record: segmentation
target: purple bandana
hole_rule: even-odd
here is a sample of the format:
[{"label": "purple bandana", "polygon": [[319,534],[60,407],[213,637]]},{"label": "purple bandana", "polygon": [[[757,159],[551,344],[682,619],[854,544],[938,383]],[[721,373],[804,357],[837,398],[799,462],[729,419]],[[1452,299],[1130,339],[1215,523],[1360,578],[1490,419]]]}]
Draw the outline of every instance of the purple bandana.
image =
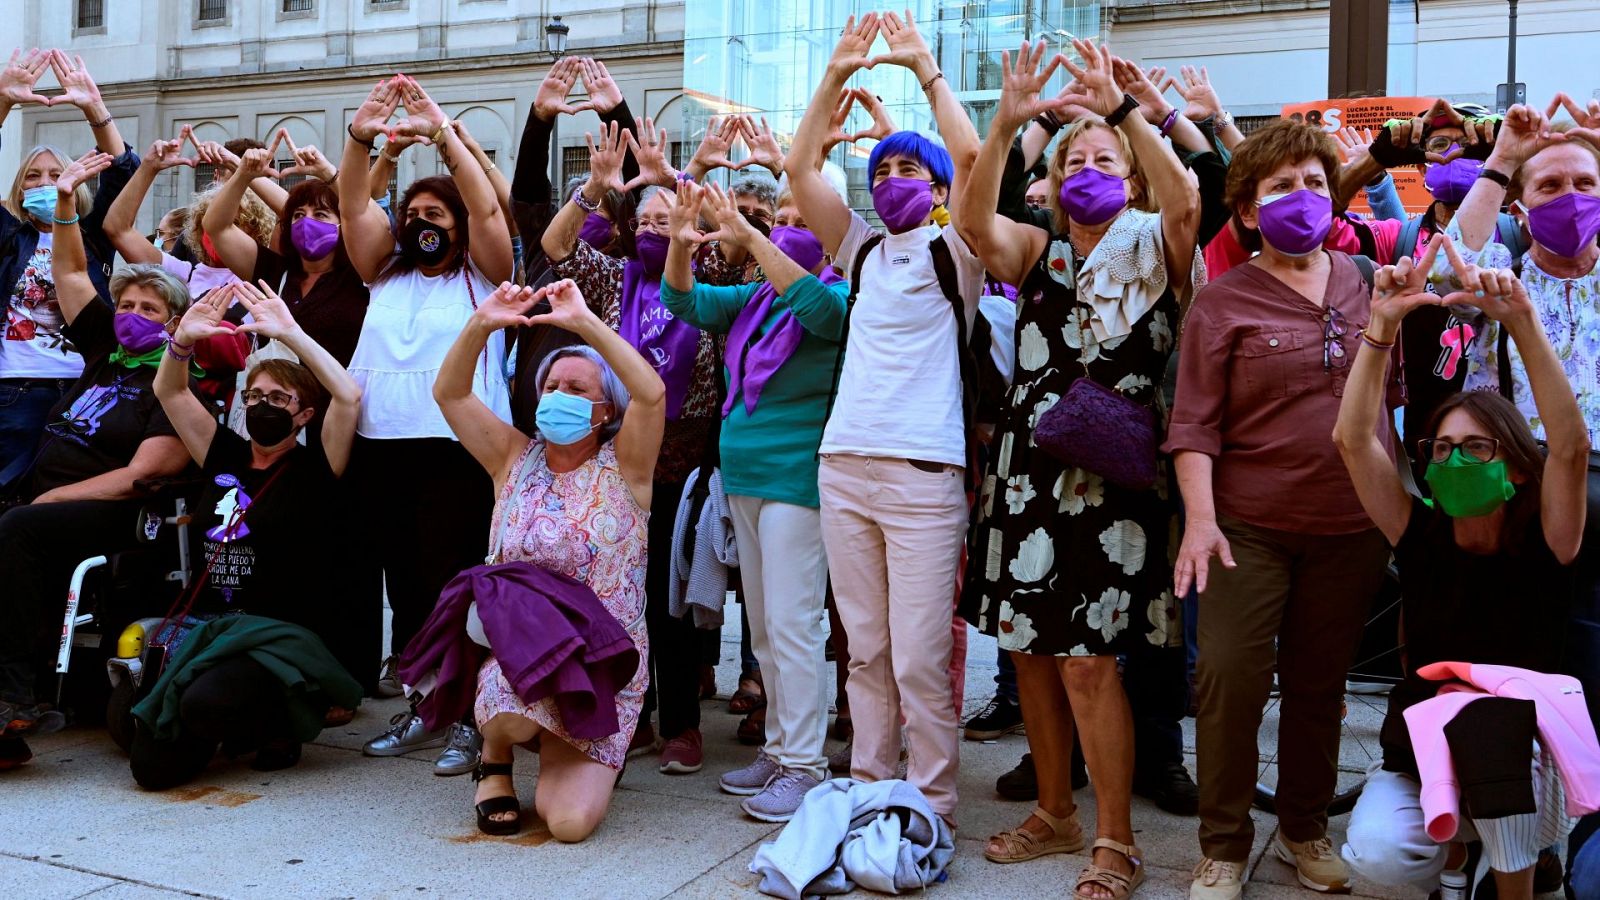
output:
[{"label": "purple bandana", "polygon": [[[752,341],[758,329],[769,317],[777,292],[769,282],[763,282],[736,318],[730,330],[724,361],[728,371],[728,393],[722,408],[722,416],[727,417],[734,408],[736,400],[742,393],[746,415],[754,414],[764,385],[788,360],[799,346],[804,334],[804,327],[790,310],[785,309],[767,332]],[[826,286],[841,280],[829,266],[818,277]]]},{"label": "purple bandana", "polygon": [[620,311],[619,334],[653,366],[666,385],[667,420],[677,420],[693,375],[700,338],[700,331],[682,320],[675,318],[660,300],[661,271],[650,274],[642,262],[630,259],[624,263]]}]

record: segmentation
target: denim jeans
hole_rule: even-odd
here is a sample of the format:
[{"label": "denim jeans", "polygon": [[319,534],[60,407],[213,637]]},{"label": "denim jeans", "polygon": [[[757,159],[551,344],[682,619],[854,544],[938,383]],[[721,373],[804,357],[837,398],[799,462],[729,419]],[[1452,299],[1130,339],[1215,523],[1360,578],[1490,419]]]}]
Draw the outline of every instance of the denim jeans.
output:
[{"label": "denim jeans", "polygon": [[33,459],[50,411],[72,384],[71,379],[0,379],[0,485],[6,484],[26,471]]}]

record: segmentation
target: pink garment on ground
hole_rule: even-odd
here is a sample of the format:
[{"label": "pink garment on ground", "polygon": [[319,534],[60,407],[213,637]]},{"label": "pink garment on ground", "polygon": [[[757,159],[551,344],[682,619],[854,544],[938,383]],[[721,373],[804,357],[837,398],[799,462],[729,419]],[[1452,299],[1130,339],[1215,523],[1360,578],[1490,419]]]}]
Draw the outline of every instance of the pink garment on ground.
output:
[{"label": "pink garment on ground", "polygon": [[1459,826],[1459,787],[1443,728],[1470,702],[1488,696],[1534,701],[1540,741],[1552,756],[1565,789],[1567,814],[1576,817],[1600,811],[1600,747],[1580,683],[1570,676],[1541,673],[1513,667],[1451,662],[1440,662],[1421,667],[1416,673],[1422,678],[1441,681],[1457,679],[1467,684],[1443,686],[1440,695],[1408,708],[1404,713],[1422,783],[1420,802],[1428,835],[1440,843],[1453,839]]}]

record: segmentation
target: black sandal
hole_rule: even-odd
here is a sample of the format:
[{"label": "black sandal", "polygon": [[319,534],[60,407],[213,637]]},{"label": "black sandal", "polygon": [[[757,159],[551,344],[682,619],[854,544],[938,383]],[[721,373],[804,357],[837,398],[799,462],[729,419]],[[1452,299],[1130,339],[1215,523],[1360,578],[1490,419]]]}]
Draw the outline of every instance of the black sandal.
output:
[{"label": "black sandal", "polygon": [[[514,793],[509,796],[492,797],[475,805],[478,829],[485,834],[499,836],[514,835],[520,831],[521,823],[520,817],[521,809],[519,800]],[[513,772],[513,763],[491,763],[481,761],[471,775],[475,784],[487,777],[500,775],[511,776]],[[508,820],[497,820],[490,817],[512,812],[515,816]]]}]

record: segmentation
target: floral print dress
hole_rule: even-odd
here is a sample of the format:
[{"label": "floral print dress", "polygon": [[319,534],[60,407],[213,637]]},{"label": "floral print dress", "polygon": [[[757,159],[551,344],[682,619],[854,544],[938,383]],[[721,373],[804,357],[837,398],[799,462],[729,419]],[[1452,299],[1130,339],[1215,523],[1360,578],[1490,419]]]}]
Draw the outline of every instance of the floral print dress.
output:
[{"label": "floral print dress", "polygon": [[501,491],[494,516],[501,562],[522,561],[584,581],[633,639],[640,662],[630,682],[615,698],[619,732],[598,740],[575,739],[567,733],[552,697],[530,705],[524,702],[502,674],[498,661],[491,656],[480,668],[474,715],[480,725],[502,713],[523,715],[601,764],[620,771],[639,717],[648,680],[649,647],[644,616],[648,510],[639,507],[623,477],[611,441],[575,471],[557,474],[548,469],[543,441],[532,439],[512,470],[516,474]]},{"label": "floral print dress", "polygon": [[972,564],[979,579],[975,626],[998,639],[1001,649],[1044,655],[1097,656],[1124,653],[1129,639],[1167,647],[1182,642],[1168,556],[1175,516],[1161,463],[1156,486],[1141,491],[1119,487],[1084,469],[1069,468],[1033,443],[1032,434],[1040,416],[1057,403],[1076,379],[1087,375],[1139,403],[1159,407],[1161,385],[1175,347],[1180,308],[1170,285],[1158,288],[1128,334],[1100,341],[1091,325],[1096,310],[1079,297],[1077,272],[1085,265],[1064,237],[1054,240],[1017,291],[1016,373],[997,427],[983,483]]}]

